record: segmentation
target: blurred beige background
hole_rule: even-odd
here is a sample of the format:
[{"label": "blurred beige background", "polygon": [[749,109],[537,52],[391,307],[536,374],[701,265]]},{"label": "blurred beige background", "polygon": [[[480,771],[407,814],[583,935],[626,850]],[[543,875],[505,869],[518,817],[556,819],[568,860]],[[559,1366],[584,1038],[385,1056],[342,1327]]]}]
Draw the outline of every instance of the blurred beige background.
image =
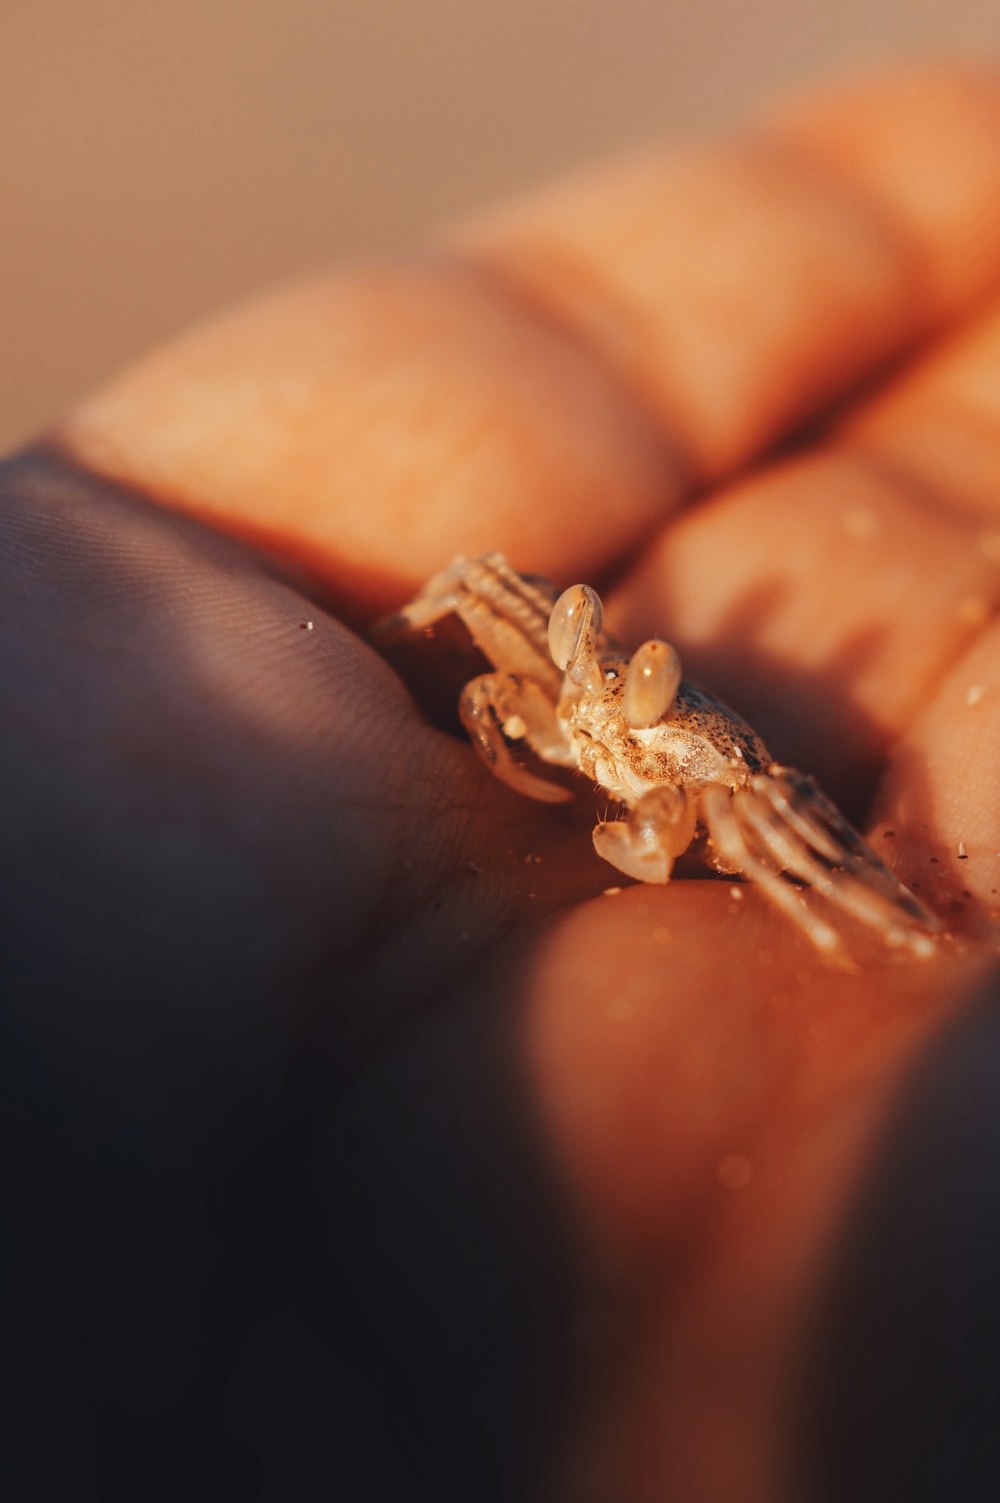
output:
[{"label": "blurred beige background", "polygon": [[0,168],[4,226],[0,241],[0,448],[6,449],[45,425],[63,405],[155,340],[268,282],[323,265],[386,253],[418,239],[436,222],[591,157],[653,135],[716,128],[744,114],[761,96],[837,70],[936,51],[1000,57],[999,0],[597,0],[246,0],[0,0]]}]

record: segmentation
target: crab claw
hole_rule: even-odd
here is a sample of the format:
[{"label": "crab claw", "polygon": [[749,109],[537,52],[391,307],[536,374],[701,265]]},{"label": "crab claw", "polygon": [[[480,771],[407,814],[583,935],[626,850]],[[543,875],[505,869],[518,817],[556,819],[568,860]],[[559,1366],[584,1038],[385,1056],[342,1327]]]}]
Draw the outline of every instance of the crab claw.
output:
[{"label": "crab claw", "polygon": [[696,819],[696,800],[682,788],[663,785],[645,793],[625,820],[601,822],[593,830],[593,841],[597,854],[628,876],[642,882],[664,884],[669,880],[675,859],[688,847],[695,833]]}]

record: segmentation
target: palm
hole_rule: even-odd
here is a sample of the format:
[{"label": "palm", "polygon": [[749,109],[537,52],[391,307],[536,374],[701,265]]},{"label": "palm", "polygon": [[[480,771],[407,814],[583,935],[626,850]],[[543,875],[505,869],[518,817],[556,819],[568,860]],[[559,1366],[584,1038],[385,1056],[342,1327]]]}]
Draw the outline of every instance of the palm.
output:
[{"label": "palm", "polygon": [[[859,975],[832,974],[752,890],[692,879],[601,897],[616,876],[590,852],[588,794],[577,813],[530,805],[491,781],[458,739],[428,724],[394,673],[351,631],[406,595],[454,552],[501,546],[520,567],[609,588],[609,624],[625,642],[656,633],[678,644],[686,669],[745,714],[779,757],[815,774],[860,823],[880,809],[872,838],[959,930],[982,927],[997,883],[988,747],[1000,682],[1000,638],[983,624],[998,590],[990,494],[1000,459],[983,436],[970,462],[932,440],[997,334],[989,321],[886,403],[879,392],[737,485],[712,478],[780,438],[982,290],[986,256],[959,256],[948,226],[931,226],[922,305],[901,306],[887,245],[815,182],[802,215],[821,218],[849,268],[837,308],[817,319],[808,274],[774,315],[786,352],[750,317],[741,361],[682,378],[655,333],[677,316],[669,283],[646,347],[626,351],[626,382],[576,341],[599,324],[591,287],[547,281],[541,245],[580,208],[572,200],[472,238],[488,277],[417,271],[291,295],[165,356],[81,410],[60,437],[77,457],[306,563],[330,610],[242,548],[39,456],[8,470],[14,586],[1,597],[18,645],[11,701],[18,737],[5,784],[25,790],[13,815],[12,971],[15,999],[46,997],[78,1078],[92,1082],[78,1111],[92,1175],[108,1175],[101,1134],[119,1110],[144,1138],[163,1181],[117,1164],[114,1194],[176,1197],[172,1215],[203,1227],[245,1279],[223,1331],[206,1315],[218,1363],[250,1368],[240,1327],[277,1304],[326,1414],[351,1390],[340,1464],[371,1467],[362,1438],[386,1402],[404,1417],[384,1486],[413,1469],[455,1489],[491,1445],[501,1456],[497,1497],[529,1462],[535,1358],[566,1355],[532,1303],[550,1262],[602,1268],[646,1326],[601,1404],[587,1471],[629,1477],[638,1498],[670,1477],[682,1496],[749,1498],[770,1465],[777,1422],[768,1395],[781,1387],[807,1292],[891,1084],[933,1025],[957,1005],[980,946],[916,967],[866,953]],[[593,189],[613,205],[593,236],[598,265],[645,180]],[[494,289],[499,269],[578,331],[569,339]],[[200,1269],[169,1286],[179,1305],[210,1308],[226,1275]],[[218,430],[190,429],[208,386],[224,394]],[[494,1380],[470,1395],[464,1360],[488,1362]],[[69,1002],[81,977],[94,978],[86,1019]],[[324,319],[341,342],[317,351],[311,331]],[[781,299],[763,264],[757,298]],[[37,1013],[23,1006],[17,1026],[36,1038]],[[685,476],[699,503],[675,513]],[[382,407],[388,370],[401,411]],[[236,435],[263,432],[248,460]],[[66,932],[45,944],[54,906]],[[478,450],[458,442],[483,423]]]}]

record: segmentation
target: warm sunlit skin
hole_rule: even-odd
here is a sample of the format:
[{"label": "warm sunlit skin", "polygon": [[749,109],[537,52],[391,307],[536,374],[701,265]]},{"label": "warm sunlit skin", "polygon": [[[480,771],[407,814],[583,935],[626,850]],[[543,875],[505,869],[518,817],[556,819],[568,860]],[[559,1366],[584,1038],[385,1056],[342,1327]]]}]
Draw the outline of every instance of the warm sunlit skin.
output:
[{"label": "warm sunlit skin", "polygon": [[[197,851],[207,890],[223,890],[251,845],[275,882],[273,911],[255,888],[217,944],[251,931],[273,970],[335,977],[353,1049],[376,987],[389,1022],[435,1005],[465,1071],[479,1068],[467,1018],[524,996],[523,1049],[549,1150],[572,1194],[581,1245],[641,1327],[572,1459],[599,1500],[776,1503],[787,1435],[785,1400],[817,1277],[899,1078],[996,950],[1000,853],[1000,214],[1000,78],[941,67],[824,94],[712,147],[642,152],[450,235],[413,262],[296,287],[179,339],[83,402],[50,435],[57,452],[102,478],[83,503],[42,454],[11,461],[4,488],[53,528],[1,556],[37,560],[2,618],[61,691],[22,716],[31,765],[74,724],[96,726],[92,802],[127,839],[149,841],[164,797],[228,831]],[[616,637],[673,643],[689,673],[746,716],[779,760],[814,774],[906,882],[945,917],[953,935],[932,962],[887,961],[876,946],[856,976],[833,973],[753,889],[688,879],[604,897],[610,870],[590,854],[590,823],[522,800],[490,779],[463,743],[423,724],[387,667],[352,633],[398,605],[455,555],[500,549],[523,571],[599,587]],[[217,567],[189,535],[174,551],[95,519],[105,479],[271,550],[308,573],[335,611]],[[90,717],[110,654],[151,715],[163,693],[193,704],[220,754],[183,772],[134,733]],[[52,590],[86,592],[91,549],[123,583],[64,625]],[[163,900],[182,933],[184,904],[205,901],[180,878]],[[274,791],[285,753],[296,774]]]}]

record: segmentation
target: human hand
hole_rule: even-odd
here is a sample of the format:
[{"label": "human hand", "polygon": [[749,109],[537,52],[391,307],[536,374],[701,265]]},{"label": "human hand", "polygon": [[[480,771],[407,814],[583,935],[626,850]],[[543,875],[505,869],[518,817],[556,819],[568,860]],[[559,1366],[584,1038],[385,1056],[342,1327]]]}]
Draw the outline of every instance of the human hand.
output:
[{"label": "human hand", "polygon": [[[587,1369],[561,1467],[573,1497],[773,1498],[789,1435],[788,1399],[818,1281],[897,1084],[991,954],[1000,842],[995,757],[1000,681],[996,346],[1000,92],[991,81],[933,72],[827,97],[721,147],[641,157],[458,233],[419,261],[295,289],[183,339],[81,405],[48,442],[7,466],[2,620],[11,676],[5,697],[10,1024],[7,1091],[34,1136],[15,1173],[39,1304],[29,1343],[63,1372],[65,1410],[104,1497],[149,1475],[264,1479],[265,1496],[307,1496],[310,1472],[359,1496],[525,1496],[556,1449],[547,1396]],[[599,896],[617,877],[589,851],[591,813],[540,809],[488,779],[464,744],[427,723],[397,678],[356,633],[457,553],[500,548],[522,569],[603,588],[611,628],[627,643],[655,633],[677,644],[688,671],[746,716],[780,759],[814,774],[956,935],[927,965],[866,953],[858,976],[832,973],[752,889],[699,880]],[[28,1422],[49,1382],[47,1368],[23,1386]]]}]

